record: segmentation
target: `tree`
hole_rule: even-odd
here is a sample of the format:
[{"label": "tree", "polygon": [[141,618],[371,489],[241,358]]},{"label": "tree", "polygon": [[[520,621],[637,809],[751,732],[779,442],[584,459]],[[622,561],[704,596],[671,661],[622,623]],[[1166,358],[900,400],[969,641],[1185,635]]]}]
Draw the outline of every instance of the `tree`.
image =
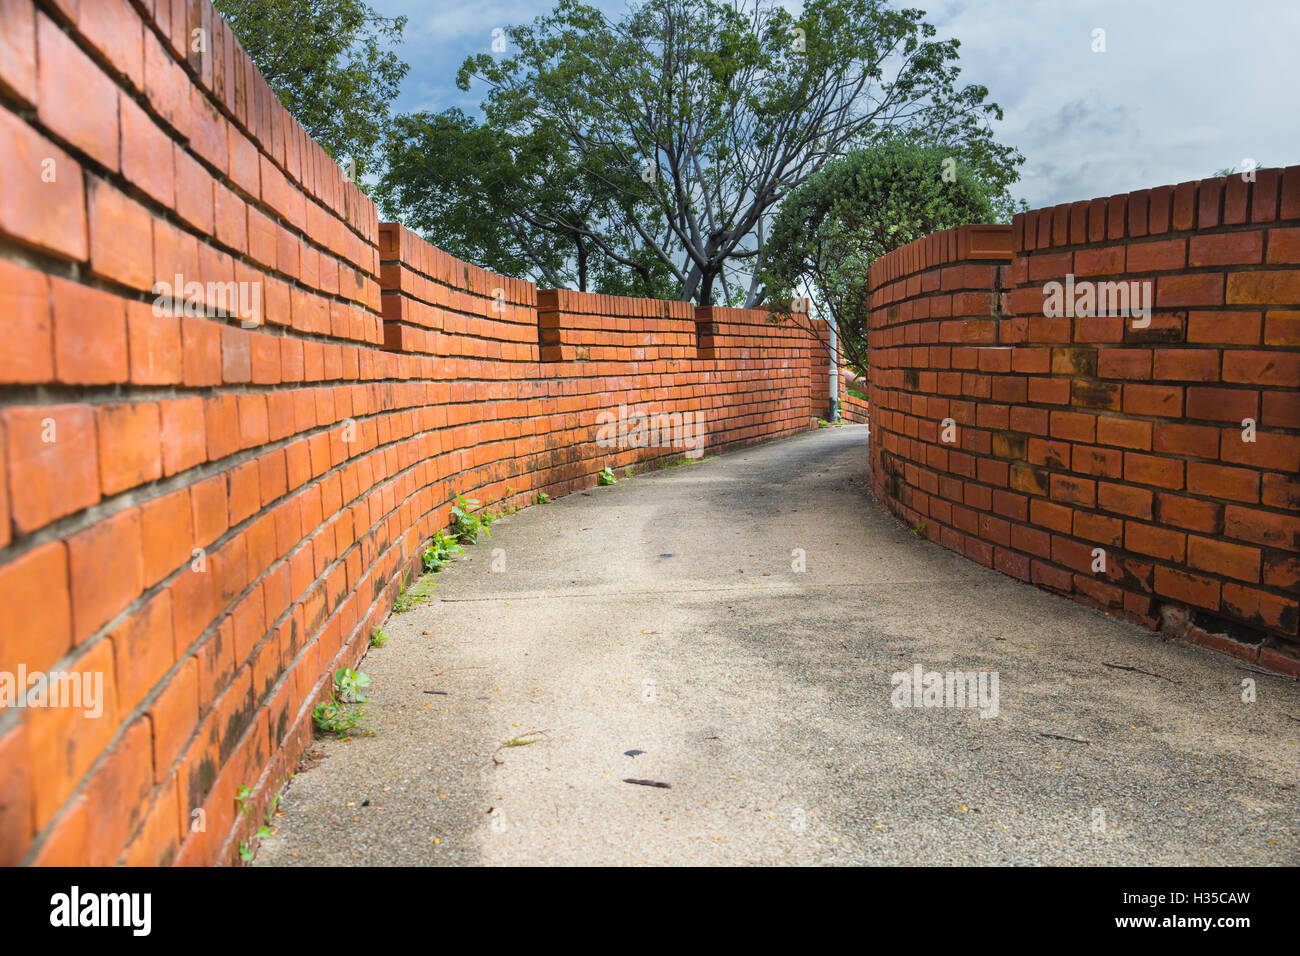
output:
[{"label": "tree", "polygon": [[775,321],[792,320],[816,332],[809,319],[811,313],[791,309],[795,298],[810,297],[815,311],[833,318],[843,359],[861,373],[866,373],[867,327],[869,314],[868,269],[884,253],[934,232],[969,223],[993,222],[995,198],[1001,193],[981,181],[945,148],[923,146],[906,139],[893,139],[829,163],[790,194],[783,203],[766,244],[760,278],[767,286],[770,314]]},{"label": "tree", "polygon": [[[374,193],[386,215],[401,221],[453,255],[508,275],[532,275],[545,285],[625,295],[671,297],[676,291],[664,265],[615,231],[611,212],[627,199],[582,169],[582,161],[566,150],[554,128],[541,127],[516,134],[479,124],[456,108],[439,113],[419,113],[395,117],[387,142],[386,167]],[[643,220],[653,220],[654,209],[639,210]],[[600,246],[588,237],[593,231],[603,236]],[[632,215],[620,208],[619,219]]]},{"label": "tree", "polygon": [[[1002,116],[981,85],[958,86],[957,40],[939,41],[918,10],[893,10],[880,0],[808,0],[797,17],[769,0],[725,4],[716,0],[642,0],[615,24],[579,0],[561,0],[550,14],[505,31],[516,52],[499,58],[486,54],[466,59],[457,80],[463,90],[476,80],[486,84],[485,125],[509,137],[547,136],[564,157],[541,171],[546,187],[516,198],[515,214],[538,230],[580,241],[605,269],[626,270],[633,261],[667,276],[677,298],[709,305],[719,284],[724,301],[755,305],[762,299],[758,274],[767,221],[786,195],[833,158],[894,132],[943,142],[955,153],[984,166],[989,183],[1002,188],[1016,179],[1020,154],[994,143],[987,119]],[[564,188],[596,203],[594,216],[580,206],[567,214],[548,198]]]},{"label": "tree", "polygon": [[351,159],[354,181],[377,168],[378,150],[390,120],[390,105],[409,66],[381,45],[399,42],[407,17],[386,18],[379,15],[362,0],[214,0],[216,6],[285,107],[336,160]]}]

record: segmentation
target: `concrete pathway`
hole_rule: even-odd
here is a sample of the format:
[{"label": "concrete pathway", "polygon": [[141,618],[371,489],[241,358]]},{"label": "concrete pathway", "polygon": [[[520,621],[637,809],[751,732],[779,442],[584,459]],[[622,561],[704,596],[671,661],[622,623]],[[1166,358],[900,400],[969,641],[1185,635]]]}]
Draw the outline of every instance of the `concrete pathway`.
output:
[{"label": "concrete pathway", "polygon": [[[432,603],[388,620],[389,645],[369,652],[371,736],[317,742],[319,760],[290,783],[275,834],[260,849],[258,865],[605,864],[1300,864],[1300,688],[1293,680],[1250,673],[1228,658],[1176,643],[983,568],[907,533],[866,490],[866,426],[845,425],[641,476],[531,508],[493,524],[493,535],[442,574]],[[892,674],[922,670],[997,673],[997,717],[966,707],[895,707]],[[1255,681],[1257,701],[1242,702],[1244,679]],[[1102,661],[1148,670],[1164,678],[1103,666]]]}]

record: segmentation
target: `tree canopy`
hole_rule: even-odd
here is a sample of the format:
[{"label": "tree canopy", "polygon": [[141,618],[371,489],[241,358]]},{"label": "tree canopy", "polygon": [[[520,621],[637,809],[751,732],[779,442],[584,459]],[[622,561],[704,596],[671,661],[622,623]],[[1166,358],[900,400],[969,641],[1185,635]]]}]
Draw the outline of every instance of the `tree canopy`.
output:
[{"label": "tree canopy", "polygon": [[361,0],[213,0],[217,8],[283,104],[313,138],[338,161],[351,160],[354,181],[377,170],[380,159],[380,147],[390,120],[390,105],[409,66],[383,47],[399,41],[407,18],[384,18]]},{"label": "tree canopy", "polygon": [[768,238],[759,277],[767,288],[770,314],[776,319],[808,323],[808,312],[792,309],[793,300],[809,297],[816,312],[834,317],[844,358],[862,373],[866,371],[869,267],[888,251],[935,232],[964,224],[993,222],[1001,193],[980,180],[969,166],[947,150],[896,138],[834,160],[809,177],[785,199]]},{"label": "tree canopy", "polygon": [[1019,153],[994,141],[988,120],[1002,115],[983,86],[958,84],[957,40],[939,40],[919,9],[893,9],[880,0],[807,0],[797,17],[769,0],[728,4],[713,0],[638,0],[617,22],[578,0],[561,0],[550,14],[504,31],[505,49],[468,58],[457,76],[461,89],[484,88],[482,123],[455,111],[402,117],[387,140],[388,167],[377,191],[386,212],[425,232],[429,239],[496,270],[545,282],[710,303],[757,305],[764,296],[761,265],[769,220],[786,197],[836,156],[901,135],[959,157],[998,196],[1018,177]]}]

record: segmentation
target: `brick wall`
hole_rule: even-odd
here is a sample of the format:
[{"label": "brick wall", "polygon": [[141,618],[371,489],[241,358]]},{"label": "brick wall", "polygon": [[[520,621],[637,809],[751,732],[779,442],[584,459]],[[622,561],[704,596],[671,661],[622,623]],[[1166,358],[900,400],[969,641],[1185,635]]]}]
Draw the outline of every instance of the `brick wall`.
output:
[{"label": "brick wall", "polygon": [[[65,707],[0,707],[0,863],[230,863],[313,735],[309,713],[339,666],[356,663],[426,538],[445,523],[454,494],[517,504],[595,484],[595,472],[683,452],[681,447],[601,447],[597,430],[622,404],[633,411],[702,414],[708,451],[796,432],[812,424],[816,352],[809,335],[767,324],[760,313],[543,290],[457,261],[396,225],[379,224],[374,206],[287,114],[206,0],[0,0],[0,134],[8,148],[0,185],[0,674],[51,671],[103,676],[103,714]],[[154,285],[180,276],[198,308],[158,309]],[[258,790],[244,817],[235,798],[242,786]]]},{"label": "brick wall", "polygon": [[869,402],[849,392],[850,387],[865,396],[867,385],[865,379],[860,379],[848,372],[842,372],[840,377],[839,390],[839,409],[842,419],[848,422],[865,424],[869,423]]},{"label": "brick wall", "polygon": [[[971,226],[931,236],[887,255],[872,268],[870,401],[873,407],[872,482],[879,497],[908,525],[925,524],[925,536],[986,565],[1081,601],[1284,671],[1300,671],[1297,625],[1300,534],[1300,167],[1259,171],[1253,184],[1234,177],[1187,183],[1028,212],[1006,227]],[[1050,281],[1065,284],[1068,273],[1075,283],[1147,282],[1155,303],[1148,316],[1045,315]]]}]

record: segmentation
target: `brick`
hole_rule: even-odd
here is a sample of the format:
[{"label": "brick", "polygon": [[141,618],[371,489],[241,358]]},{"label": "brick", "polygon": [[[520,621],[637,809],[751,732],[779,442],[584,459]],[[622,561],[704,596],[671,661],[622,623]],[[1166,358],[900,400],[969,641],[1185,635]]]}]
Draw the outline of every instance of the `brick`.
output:
[{"label": "brick", "polygon": [[124,711],[133,711],[174,664],[171,594],[164,590],[153,596],[137,611],[110,634],[114,650],[118,702]]},{"label": "brick", "polygon": [[1189,566],[1201,570],[1254,583],[1259,581],[1261,566],[1261,554],[1259,549],[1192,535],[1187,538],[1188,553],[1187,558]]},{"label": "brick", "polygon": [[1140,488],[1107,482],[1098,482],[1097,500],[1100,507],[1108,511],[1149,520],[1153,518],[1153,492]]},{"label": "brick", "polygon": [[[214,179],[202,166],[178,145],[173,148],[176,179],[174,208],[179,216],[202,234],[207,235],[214,231]],[[196,277],[186,276],[187,281]]]},{"label": "brick", "polygon": [[1187,258],[1187,243],[1182,238],[1150,242],[1136,243],[1128,246],[1126,272],[1133,273],[1173,270],[1183,268]]},{"label": "brick", "polygon": [[195,484],[190,488],[194,535],[194,541],[197,546],[206,548],[224,534],[228,528],[227,482],[225,474],[218,474]]},{"label": "brick", "polygon": [[26,384],[47,383],[54,378],[52,319],[49,280],[39,272],[0,258],[0,312],[5,324],[4,335],[0,337],[0,383]]},{"label": "brick", "polygon": [[143,587],[142,543],[138,509],[130,509],[101,520],[68,538],[69,577],[72,602],[74,642],[80,643],[93,634],[141,594]]},{"label": "brick", "polygon": [[1272,264],[1291,264],[1300,263],[1300,228],[1288,228],[1271,230],[1268,239],[1268,254],[1267,263]]},{"label": "brick", "polygon": [[1188,252],[1188,265],[1192,267],[1205,267],[1221,265],[1259,264],[1263,259],[1263,231],[1253,231],[1204,236],[1192,236]]},{"label": "brick", "polygon": [[5,608],[6,624],[0,631],[0,670],[13,673],[20,663],[30,672],[48,669],[72,647],[71,610],[68,594],[66,545],[61,541],[52,541],[32,549],[0,566],[0,605]]},{"label": "brick", "polygon": [[[1155,304],[1157,308],[1166,309],[1187,306],[1220,306],[1224,304],[1225,276],[1221,273],[1199,273],[1187,275],[1172,275],[1160,276],[1156,281],[1156,291]],[[1232,303],[1241,300],[1229,298],[1227,302]],[[1237,278],[1241,274],[1234,274],[1233,278]]]},{"label": "brick", "polygon": [[174,207],[176,174],[172,145],[166,134],[149,116],[146,112],[124,93],[119,93],[119,108],[121,123],[121,172],[128,180],[157,202],[169,208]]},{"label": "brick", "polygon": [[37,98],[36,30],[34,9],[30,0],[0,0],[0,88],[25,101],[27,105],[34,106]]},{"label": "brick", "polygon": [[1300,516],[1279,514],[1241,506],[1236,504],[1228,504],[1225,509],[1225,536],[1291,552],[1300,551]]},{"label": "brick", "polygon": [[1220,596],[1220,584],[1215,580],[1191,573],[1157,565],[1154,570],[1154,588],[1157,594],[1183,603],[1213,611],[1218,611]]},{"label": "brick", "polygon": [[110,170],[118,170],[119,152],[118,96],[116,85],[56,24],[43,14],[37,13],[39,64],[38,114],[45,127]]},{"label": "brick", "polygon": [[1182,389],[1176,387],[1129,384],[1124,386],[1122,407],[1125,414],[1155,417],[1179,417],[1182,413]]},{"label": "brick", "polygon": [[1266,317],[1264,329],[1264,345],[1300,346],[1300,311],[1295,312],[1269,312]]},{"label": "brick", "polygon": [[129,375],[131,383],[139,385],[171,385],[182,381],[182,362],[180,328],[180,319],[173,315],[162,313],[156,314],[151,306],[141,302],[127,302],[127,335],[129,350]]},{"label": "brick", "polygon": [[1102,378],[1143,379],[1150,378],[1152,366],[1152,352],[1148,349],[1105,348],[1098,351],[1097,368],[1097,375]]},{"label": "brick", "polygon": [[93,717],[83,708],[67,707],[32,708],[26,711],[33,782],[35,827],[40,831],[45,828],[118,730],[118,722],[111,642],[99,640],[77,660],[61,668],[80,682],[83,674],[89,675],[93,689],[97,674],[103,683],[102,712]]},{"label": "brick", "polygon": [[1158,380],[1199,381],[1217,381],[1219,377],[1220,355],[1219,350],[1183,348],[1179,349],[1157,349],[1154,356],[1153,377]]},{"label": "brick", "polygon": [[198,721],[198,661],[193,657],[186,657],[153,702],[148,713],[154,729],[153,742],[153,763],[156,781],[160,782],[168,777]]},{"label": "brick", "polygon": [[1214,498],[1251,502],[1257,502],[1259,498],[1260,477],[1257,471],[1199,462],[1187,462],[1187,490],[1192,493]]},{"label": "brick", "polygon": [[1183,532],[1151,525],[1128,521],[1125,525],[1125,550],[1176,563],[1182,563],[1185,554],[1187,535]]},{"label": "brick", "polygon": [[88,256],[88,237],[82,167],[77,162],[6,109],[0,107],[0,137],[6,145],[5,161],[0,164],[0,231],[25,244],[69,260],[82,261]]},{"label": "brick", "polygon": [[162,473],[160,423],[158,405],[151,403],[113,403],[99,406],[96,412],[100,471],[102,492],[106,497],[159,478]]},{"label": "brick", "polygon": [[1199,387],[1190,387],[1187,391],[1187,409],[1186,414],[1188,418],[1212,421],[1239,422],[1246,418],[1257,418],[1259,410],[1259,392],[1252,390]]},{"label": "brick", "polygon": [[1126,481],[1175,489],[1183,488],[1183,462],[1173,459],[1130,452],[1125,452],[1124,477]]},{"label": "brick", "polygon": [[206,461],[206,421],[204,413],[203,399],[194,397],[164,401],[159,404],[160,414],[160,433],[163,473],[168,476],[179,473]]},{"label": "brick", "polygon": [[1234,272],[1228,278],[1226,300],[1228,304],[1294,305],[1300,304],[1300,270],[1275,270],[1260,272]]},{"label": "brick", "polygon": [[129,372],[124,300],[96,289],[56,277],[51,277],[56,377],[61,383],[80,385],[110,384],[128,381]]},{"label": "brick", "polygon": [[218,241],[232,248],[241,255],[248,251],[247,217],[245,203],[237,197],[233,191],[218,182],[215,186],[214,212],[215,220],[215,235]]},{"label": "brick", "polygon": [[31,407],[10,407],[0,412],[5,434],[10,500],[14,529],[19,534],[30,533],[57,519],[97,503],[101,499],[94,414],[88,405],[56,405]]},{"label": "brick", "polygon": [[93,0],[79,4],[77,27],[82,36],[109,62],[116,73],[122,76],[137,90],[143,90],[143,29],[141,20],[126,0]]},{"label": "brick", "polygon": [[1186,338],[1187,344],[1213,344],[1256,345],[1260,344],[1261,316],[1256,312],[1193,311],[1188,316]]},{"label": "brick", "polygon": [[1223,381],[1236,383],[1283,387],[1292,389],[1300,388],[1300,353],[1286,353],[1277,351],[1230,350],[1223,355]]},{"label": "brick", "polygon": [[1096,422],[1096,440],[1099,444],[1120,446],[1140,450],[1149,450],[1152,445],[1152,424],[1148,422],[1099,415]]},{"label": "brick", "polygon": [[[32,805],[32,784],[28,755],[29,747],[26,727],[19,724],[0,735],[0,866],[14,867],[19,865],[31,844],[34,833]],[[0,17],[5,16],[5,7],[14,5],[5,0],[0,0]],[[8,29],[8,25],[0,20],[0,25]],[[6,49],[0,44],[0,53]]]},{"label": "brick", "polygon": [[156,584],[190,560],[193,541],[191,502],[189,489],[181,489],[144,503],[140,507],[142,546],[143,583],[146,588]]}]

